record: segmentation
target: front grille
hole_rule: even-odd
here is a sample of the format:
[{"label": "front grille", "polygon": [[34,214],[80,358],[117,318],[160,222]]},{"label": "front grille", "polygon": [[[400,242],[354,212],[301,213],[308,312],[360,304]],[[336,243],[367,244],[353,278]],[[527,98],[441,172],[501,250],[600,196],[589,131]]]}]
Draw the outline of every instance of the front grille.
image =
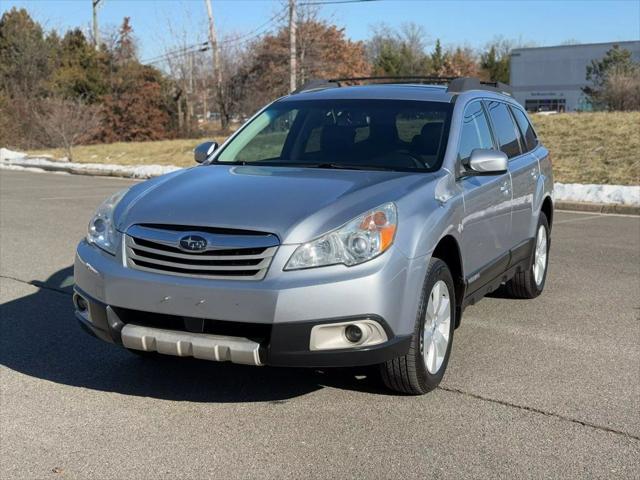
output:
[{"label": "front grille", "polygon": [[[277,237],[268,233],[252,232],[248,235],[244,233],[210,233],[211,229],[193,227],[183,228],[176,226],[170,228],[158,228],[159,226],[138,225],[130,228],[125,236],[125,257],[127,265],[131,268],[165,274],[203,278],[243,280],[259,280],[264,277],[278,247]],[[194,252],[180,248],[180,239],[189,234],[194,234],[207,239],[207,250]]]}]

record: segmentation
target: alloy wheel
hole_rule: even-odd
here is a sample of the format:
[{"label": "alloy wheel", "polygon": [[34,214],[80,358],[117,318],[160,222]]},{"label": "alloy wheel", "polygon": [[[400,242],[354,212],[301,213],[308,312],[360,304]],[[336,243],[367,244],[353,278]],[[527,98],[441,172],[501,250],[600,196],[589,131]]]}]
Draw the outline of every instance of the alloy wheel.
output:
[{"label": "alloy wheel", "polygon": [[544,226],[540,225],[537,233],[533,269],[534,279],[538,287],[540,287],[544,278],[544,276],[547,264],[547,233]]},{"label": "alloy wheel", "polygon": [[440,370],[447,352],[450,334],[451,312],[450,296],[448,286],[444,281],[440,280],[434,284],[430,294],[425,314],[424,326],[422,338],[422,349],[425,365],[429,373],[435,374]]}]

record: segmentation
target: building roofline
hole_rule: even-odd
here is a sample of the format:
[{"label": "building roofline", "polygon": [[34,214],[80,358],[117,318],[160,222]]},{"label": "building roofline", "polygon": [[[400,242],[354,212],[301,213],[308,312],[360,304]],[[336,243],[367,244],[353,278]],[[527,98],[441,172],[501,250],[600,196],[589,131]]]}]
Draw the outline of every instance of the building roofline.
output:
[{"label": "building roofline", "polygon": [[514,48],[511,52],[516,52],[532,50],[552,49],[561,48],[584,47],[611,45],[636,44],[640,44],[640,40],[624,40],[622,41],[615,41],[592,43],[585,43],[573,44],[531,47]]}]

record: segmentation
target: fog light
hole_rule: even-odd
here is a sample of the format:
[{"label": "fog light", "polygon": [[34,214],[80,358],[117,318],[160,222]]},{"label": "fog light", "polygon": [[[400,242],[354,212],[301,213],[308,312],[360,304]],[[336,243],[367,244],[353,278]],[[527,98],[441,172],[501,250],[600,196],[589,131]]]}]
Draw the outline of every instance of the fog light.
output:
[{"label": "fog light", "polygon": [[87,301],[82,297],[80,295],[76,295],[75,297],[75,301],[76,307],[81,313],[87,311],[88,307]]},{"label": "fog light", "polygon": [[348,325],[345,329],[345,335],[348,341],[353,343],[357,343],[361,341],[363,334],[362,329],[357,325]]},{"label": "fog light", "polygon": [[309,347],[311,351],[343,349],[377,345],[386,342],[388,339],[386,332],[380,323],[373,319],[368,318],[358,319],[359,320],[316,325],[312,327],[310,337]]}]

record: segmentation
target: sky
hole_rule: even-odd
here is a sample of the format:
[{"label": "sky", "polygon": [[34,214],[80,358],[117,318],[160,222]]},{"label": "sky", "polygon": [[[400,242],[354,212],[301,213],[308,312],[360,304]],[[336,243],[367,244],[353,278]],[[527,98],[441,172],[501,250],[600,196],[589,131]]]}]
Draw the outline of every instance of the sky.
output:
[{"label": "sky", "polygon": [[[409,21],[422,25],[428,35],[426,44],[431,47],[438,37],[444,45],[462,45],[478,49],[497,36],[539,46],[555,45],[570,41],[574,43],[591,43],[640,39],[640,0],[571,0],[529,0],[497,1],[451,0],[447,1],[407,0],[376,0],[367,2],[335,3],[318,6],[320,16],[344,28],[348,37],[355,40],[364,40],[370,35],[372,27],[383,22],[393,27]],[[114,28],[121,23],[124,16],[129,16],[139,45],[139,56],[144,61],[161,54],[173,45],[180,44],[175,38],[184,36],[191,44],[206,40],[207,15],[204,0],[102,0],[99,16],[101,29]],[[283,0],[212,0],[217,28],[221,35],[254,35],[267,30],[273,23],[255,30],[283,10]],[[48,29],[63,31],[72,27],[80,27],[88,31],[92,20],[91,0],[0,0],[0,13],[15,6],[25,8]],[[332,0],[300,0],[298,1],[327,2]]]}]

